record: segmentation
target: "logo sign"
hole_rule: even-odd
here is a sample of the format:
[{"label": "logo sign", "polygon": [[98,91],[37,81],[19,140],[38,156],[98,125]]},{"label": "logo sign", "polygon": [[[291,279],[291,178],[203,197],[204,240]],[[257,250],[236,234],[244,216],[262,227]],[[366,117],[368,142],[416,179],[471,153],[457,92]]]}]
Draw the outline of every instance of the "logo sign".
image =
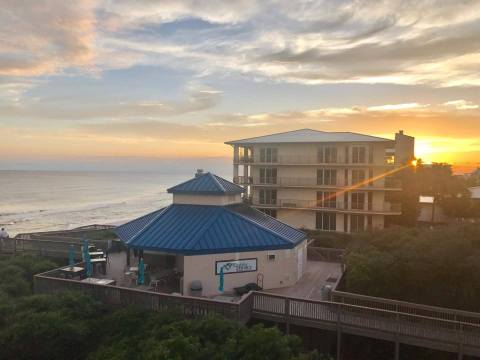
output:
[{"label": "logo sign", "polygon": [[255,257],[250,259],[241,259],[237,260],[217,261],[216,263],[216,267],[215,271],[216,275],[219,275],[222,267],[223,267],[223,273],[226,274],[233,273],[252,272],[257,271],[257,260]]}]

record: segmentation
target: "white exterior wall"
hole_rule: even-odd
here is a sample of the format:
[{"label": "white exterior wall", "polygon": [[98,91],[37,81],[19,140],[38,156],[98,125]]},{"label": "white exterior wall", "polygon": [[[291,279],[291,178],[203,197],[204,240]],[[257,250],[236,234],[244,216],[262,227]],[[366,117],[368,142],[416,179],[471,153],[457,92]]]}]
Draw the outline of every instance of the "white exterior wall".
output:
[{"label": "white exterior wall", "polygon": [[173,204],[186,204],[209,205],[227,205],[241,202],[241,194],[229,195],[209,195],[187,194],[173,194]]},{"label": "white exterior wall", "polygon": [[[380,142],[364,143],[354,143],[326,143],[310,144],[306,143],[284,144],[256,144],[251,146],[254,156],[254,164],[250,165],[250,174],[253,178],[255,186],[250,187],[254,203],[259,204],[259,189],[277,189],[277,205],[290,203],[290,200],[297,200],[298,208],[300,203],[306,205],[317,200],[317,191],[338,191],[337,200],[339,208],[344,204],[344,191],[347,186],[351,186],[352,174],[353,169],[361,169],[365,171],[365,178],[368,179],[371,171],[375,180],[372,186],[366,184],[362,187],[348,191],[348,203],[351,204],[351,192],[365,192],[365,200],[364,213],[366,228],[368,224],[368,215],[372,218],[372,228],[377,229],[383,228],[385,223],[384,215],[368,213],[368,192],[372,192],[372,212],[384,212],[389,209],[385,204],[385,192],[390,190],[385,190],[385,177],[393,168],[385,165],[386,149],[392,148],[392,144]],[[316,210],[287,209],[279,207],[270,206],[277,209],[277,218],[295,227],[309,229],[316,229]],[[337,186],[316,186],[317,169],[337,169]],[[333,164],[316,164],[318,148],[326,146],[337,148],[337,162]],[[268,168],[266,167],[277,168],[278,185],[258,185],[260,174],[260,168]],[[260,163],[261,148],[277,148],[278,163]],[[364,146],[366,151],[364,164],[352,164],[352,146]],[[344,232],[344,213],[340,211],[336,216],[336,230]],[[373,148],[373,163],[369,162],[369,150]],[[350,214],[347,214],[348,221],[346,230],[350,231]],[[298,182],[292,185],[289,181]],[[345,170],[347,170],[347,178],[345,178]],[[345,163],[347,157],[349,162]],[[304,186],[303,182],[308,182]]]},{"label": "white exterior wall", "polygon": [[[306,244],[306,240],[293,249],[250,252],[232,253],[205,255],[184,256],[184,269],[183,292],[184,296],[190,294],[190,286],[192,281],[199,280],[202,282],[203,290],[203,295],[210,296],[219,294],[218,288],[219,284],[219,275],[215,274],[216,261],[225,261],[239,259],[244,259],[257,258],[257,271],[250,272],[224,274],[224,292],[231,292],[235,287],[239,287],[251,283],[257,283],[257,274],[261,273],[264,277],[263,282],[264,289],[268,289],[292,286],[303,273],[306,268],[307,255]],[[298,251],[302,251],[303,267],[299,275],[298,262]],[[274,261],[268,260],[268,254],[275,254],[276,258]]]}]

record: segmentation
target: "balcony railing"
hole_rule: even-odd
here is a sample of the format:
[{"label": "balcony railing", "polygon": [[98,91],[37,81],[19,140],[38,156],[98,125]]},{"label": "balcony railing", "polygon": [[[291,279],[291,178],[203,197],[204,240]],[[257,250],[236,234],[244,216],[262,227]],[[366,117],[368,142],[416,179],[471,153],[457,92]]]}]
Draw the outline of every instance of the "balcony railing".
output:
[{"label": "balcony railing", "polygon": [[[264,178],[239,176],[233,179],[235,183],[245,185],[263,185],[282,186],[289,187],[287,186],[310,187],[328,187],[337,188],[354,187],[356,186],[347,184],[343,181],[339,181],[327,183],[318,183],[317,178],[293,177],[266,177]],[[385,178],[384,182],[382,179],[374,181],[372,185],[368,183],[362,185],[361,188],[366,190],[371,189],[402,189],[401,181],[397,179],[393,179]]]},{"label": "balcony railing", "polygon": [[380,163],[377,162],[372,164],[368,162],[368,159],[361,163],[353,163],[350,158],[348,162],[344,157],[337,157],[337,160],[333,159],[330,161],[319,161],[319,158],[315,155],[278,155],[276,158],[262,159],[260,157],[248,156],[240,156],[234,159],[234,163],[247,164],[273,164],[313,165],[329,165],[336,166],[340,165],[357,166],[374,166],[379,165],[386,166],[390,166],[394,165],[390,160],[386,159]]},{"label": "balcony railing", "polygon": [[336,210],[340,211],[363,212],[370,213],[368,212],[385,213],[401,213],[401,203],[390,203],[386,202],[381,205],[356,202],[346,202],[339,200],[314,200],[292,199],[279,199],[273,204],[260,203],[259,199],[253,199],[253,205],[258,206],[272,207],[289,208],[311,209],[318,210]]}]

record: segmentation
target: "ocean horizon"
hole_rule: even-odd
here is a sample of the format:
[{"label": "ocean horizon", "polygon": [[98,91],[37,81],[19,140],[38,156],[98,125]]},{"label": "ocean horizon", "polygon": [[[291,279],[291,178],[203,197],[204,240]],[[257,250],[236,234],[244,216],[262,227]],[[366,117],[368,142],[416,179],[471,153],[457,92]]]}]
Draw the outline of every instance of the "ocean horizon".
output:
[{"label": "ocean horizon", "polygon": [[[147,172],[95,171],[64,171],[0,170],[0,226],[5,227],[11,236],[21,233],[69,229],[92,224],[120,224],[168,205],[172,202],[172,196],[165,191],[170,187],[193,177],[193,171],[175,174],[168,174]],[[231,175],[224,170],[215,173],[230,180]]]}]

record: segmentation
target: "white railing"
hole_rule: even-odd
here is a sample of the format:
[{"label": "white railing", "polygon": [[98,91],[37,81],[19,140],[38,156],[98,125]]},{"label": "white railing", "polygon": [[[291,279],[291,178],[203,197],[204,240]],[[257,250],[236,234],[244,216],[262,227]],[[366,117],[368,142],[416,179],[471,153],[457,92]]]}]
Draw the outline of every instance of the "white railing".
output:
[{"label": "white railing", "polygon": [[368,212],[395,213],[401,213],[401,203],[390,203],[386,202],[380,205],[373,204],[369,207],[367,203],[346,202],[339,200],[314,200],[292,199],[279,199],[273,204],[260,203],[259,199],[253,199],[253,205],[258,206],[262,206],[286,208],[295,208],[321,210],[333,210],[357,212]]},{"label": "white railing", "polygon": [[367,183],[360,185],[356,185],[348,184],[347,182],[338,180],[335,182],[328,184],[323,184],[318,182],[317,178],[313,177],[279,177],[281,176],[273,177],[251,177],[237,176],[234,180],[235,183],[245,185],[266,185],[279,186],[318,187],[345,188],[351,187],[365,189],[365,190],[372,189],[401,189],[401,181],[397,179],[385,179],[384,181],[380,180],[373,181],[371,185]]}]

